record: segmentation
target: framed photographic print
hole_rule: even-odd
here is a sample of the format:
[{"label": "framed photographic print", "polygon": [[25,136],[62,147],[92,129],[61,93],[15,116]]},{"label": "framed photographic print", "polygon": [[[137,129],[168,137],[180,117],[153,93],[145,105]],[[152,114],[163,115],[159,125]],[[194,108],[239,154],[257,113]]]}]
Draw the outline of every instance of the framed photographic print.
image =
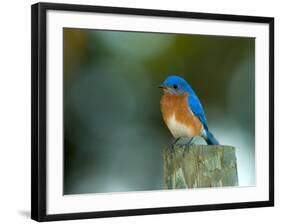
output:
[{"label": "framed photographic print", "polygon": [[274,18],[262,17],[126,8],[45,3],[32,4],[32,206],[31,219],[43,221],[137,215],[273,206],[274,200]]}]

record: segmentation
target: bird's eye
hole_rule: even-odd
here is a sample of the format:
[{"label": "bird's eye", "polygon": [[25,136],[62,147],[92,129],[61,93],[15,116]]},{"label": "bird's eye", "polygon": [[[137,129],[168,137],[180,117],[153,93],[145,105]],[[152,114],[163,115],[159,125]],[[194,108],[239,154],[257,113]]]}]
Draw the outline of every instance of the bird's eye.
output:
[{"label": "bird's eye", "polygon": [[176,84],[174,84],[173,87],[174,89],[178,89],[178,85]]}]

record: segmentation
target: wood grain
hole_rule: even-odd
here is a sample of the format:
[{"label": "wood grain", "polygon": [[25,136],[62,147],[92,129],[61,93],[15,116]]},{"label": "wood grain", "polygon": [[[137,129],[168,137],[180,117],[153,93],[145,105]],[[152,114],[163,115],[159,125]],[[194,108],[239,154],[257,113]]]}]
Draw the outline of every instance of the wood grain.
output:
[{"label": "wood grain", "polygon": [[193,145],[189,146],[183,145],[173,145],[163,151],[164,178],[164,185],[165,189],[197,188],[232,186],[238,186],[238,182],[237,163],[236,159],[235,148],[231,146],[211,145]]}]

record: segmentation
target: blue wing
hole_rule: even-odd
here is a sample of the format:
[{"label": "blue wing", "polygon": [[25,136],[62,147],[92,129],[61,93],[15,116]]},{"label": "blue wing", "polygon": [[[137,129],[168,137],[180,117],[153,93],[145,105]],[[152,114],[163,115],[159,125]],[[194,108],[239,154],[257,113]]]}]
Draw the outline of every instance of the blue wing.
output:
[{"label": "blue wing", "polygon": [[202,123],[205,129],[206,128],[208,131],[207,122],[207,121],[201,104],[197,96],[193,94],[191,94],[188,96],[188,100],[189,106],[191,110],[194,114],[194,115],[198,117]]}]

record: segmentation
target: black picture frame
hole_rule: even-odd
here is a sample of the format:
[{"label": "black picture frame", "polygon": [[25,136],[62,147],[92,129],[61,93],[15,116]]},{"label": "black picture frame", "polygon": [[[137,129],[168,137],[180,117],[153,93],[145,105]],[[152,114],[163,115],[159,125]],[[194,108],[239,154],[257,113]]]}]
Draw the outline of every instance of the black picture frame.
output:
[{"label": "black picture frame", "polygon": [[[31,59],[32,59],[31,72],[31,96],[32,94],[31,105],[32,148],[31,161],[31,218],[38,221],[46,221],[78,219],[125,216],[168,213],[214,210],[246,208],[274,206],[274,18],[268,17],[264,17],[218,14],[175,11],[169,11],[145,9],[110,7],[82,5],[65,4],[43,3],[32,4],[32,15],[31,20],[32,30],[31,34],[32,38]],[[94,212],[73,213],[63,214],[54,214],[50,215],[46,213],[46,129],[47,125],[46,114],[46,27],[46,14],[48,10],[58,10],[82,12],[94,12],[129,15],[154,16],[181,18],[187,18],[211,20],[249,22],[269,24],[269,184],[269,200],[263,201],[237,203],[215,204],[188,206],[166,207],[138,209],[121,210]]]}]

